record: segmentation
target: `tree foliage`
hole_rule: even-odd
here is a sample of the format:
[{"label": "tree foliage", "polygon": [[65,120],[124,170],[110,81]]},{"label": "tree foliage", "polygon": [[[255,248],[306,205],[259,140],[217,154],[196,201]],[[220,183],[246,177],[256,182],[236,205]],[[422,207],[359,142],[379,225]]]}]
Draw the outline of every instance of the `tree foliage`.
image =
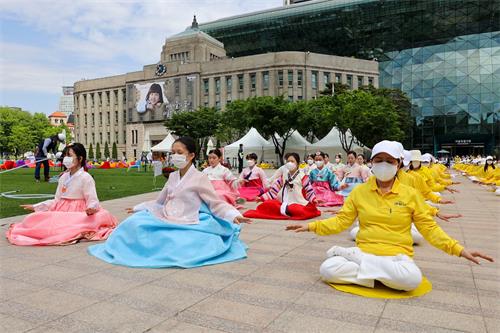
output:
[{"label": "tree foliage", "polygon": [[94,152],[92,143],[90,143],[88,150],[88,151],[87,155],[89,160],[93,160],[94,158]]},{"label": "tree foliage", "polygon": [[96,144],[95,152],[95,156],[97,160],[100,160],[102,156],[101,153],[100,144],[98,141]]},{"label": "tree foliage", "polygon": [[118,155],[117,146],[116,142],[113,142],[112,149],[112,156],[111,156],[113,160],[117,160],[118,159]]},{"label": "tree foliage", "polygon": [[106,159],[110,157],[109,145],[108,144],[106,140],[104,148],[104,156]]}]

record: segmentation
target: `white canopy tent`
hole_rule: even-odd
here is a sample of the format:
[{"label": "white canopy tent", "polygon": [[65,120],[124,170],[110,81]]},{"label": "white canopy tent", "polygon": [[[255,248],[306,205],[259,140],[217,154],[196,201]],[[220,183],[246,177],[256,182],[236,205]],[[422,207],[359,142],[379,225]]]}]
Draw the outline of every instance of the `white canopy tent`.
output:
[{"label": "white canopy tent", "polygon": [[160,143],[152,147],[151,150],[154,152],[169,152],[171,151],[171,147],[175,140],[175,138],[169,133]]},{"label": "white canopy tent", "polygon": [[272,161],[276,159],[275,150],[274,145],[263,138],[260,134],[255,128],[251,128],[242,138],[231,144],[224,147],[224,158],[229,158],[230,160],[238,157],[238,152],[240,144],[243,144],[243,151],[244,155],[251,153],[256,153],[259,157],[259,161]]},{"label": "white canopy tent", "polygon": [[[313,150],[312,144],[307,141],[297,130],[294,130],[291,135],[287,140],[285,149],[285,153],[292,152],[298,153],[301,158],[304,158],[307,153]],[[284,141],[282,138],[275,133],[275,137],[277,137],[280,144]],[[272,142],[272,139],[269,140]]]},{"label": "white canopy tent", "polygon": [[[345,157],[345,153],[342,147],[341,143],[338,129],[334,126],[327,135],[317,142],[311,145],[311,150],[321,151],[325,152],[329,154],[332,159],[335,154],[341,153]],[[350,149],[359,152],[363,152],[363,147],[362,147],[354,143]],[[348,130],[348,138],[352,138],[352,134]]]}]

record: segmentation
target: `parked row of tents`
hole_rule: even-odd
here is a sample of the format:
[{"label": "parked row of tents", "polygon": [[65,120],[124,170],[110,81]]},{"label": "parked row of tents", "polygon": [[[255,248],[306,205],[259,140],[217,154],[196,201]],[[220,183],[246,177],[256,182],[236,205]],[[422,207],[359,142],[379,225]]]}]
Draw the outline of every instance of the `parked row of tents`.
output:
[{"label": "parked row of tents", "polygon": [[[243,146],[243,151],[244,155],[251,153],[256,153],[261,161],[276,161],[277,157],[272,138],[267,141],[255,128],[251,128],[242,138],[230,144],[223,147],[224,157],[230,159],[237,158],[238,151],[241,143]],[[331,156],[344,152],[340,140],[339,132],[334,126],[325,137],[313,143],[306,140],[298,131],[294,131],[288,139],[286,143],[285,153],[290,152],[297,152],[302,157],[308,154],[314,153],[318,151],[322,151],[327,153]],[[169,133],[165,139],[155,146],[151,147],[151,151],[156,152],[170,152],[171,146],[176,139]],[[210,140],[206,148],[207,152],[214,147],[213,142]],[[363,150],[363,147],[353,144],[352,149],[358,151]],[[282,145],[283,139],[276,134],[275,136],[279,143]],[[349,140],[352,136],[348,133]]]}]

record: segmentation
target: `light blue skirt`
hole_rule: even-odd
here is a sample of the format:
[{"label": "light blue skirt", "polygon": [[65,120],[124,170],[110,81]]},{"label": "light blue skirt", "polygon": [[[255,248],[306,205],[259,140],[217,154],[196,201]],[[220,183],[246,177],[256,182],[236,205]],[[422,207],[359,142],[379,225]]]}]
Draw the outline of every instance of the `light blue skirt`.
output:
[{"label": "light blue skirt", "polygon": [[239,239],[240,226],[221,219],[213,215],[205,204],[202,204],[199,215],[200,224],[187,225],[167,223],[158,219],[147,211],[143,211],[136,213],[125,220],[114,230],[105,243],[88,247],[88,253],[108,263],[132,267],[151,268],[177,267],[188,268],[217,264],[246,258],[247,245]]},{"label": "light blue skirt", "polygon": [[363,182],[362,178],[351,177],[347,177],[344,181],[345,184],[348,184],[348,187],[336,193],[345,197],[346,197],[350,194],[355,187],[363,183]]}]

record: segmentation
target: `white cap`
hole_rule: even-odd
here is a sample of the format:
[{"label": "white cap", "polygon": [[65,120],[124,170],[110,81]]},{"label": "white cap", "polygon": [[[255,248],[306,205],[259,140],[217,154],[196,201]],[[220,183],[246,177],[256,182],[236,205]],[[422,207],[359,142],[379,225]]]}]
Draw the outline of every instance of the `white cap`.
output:
[{"label": "white cap", "polygon": [[432,155],[428,153],[426,153],[422,155],[422,162],[428,162],[428,163],[432,162]]},{"label": "white cap", "polygon": [[403,154],[404,158],[403,162],[404,166],[408,166],[410,164],[412,155],[410,151],[406,150],[403,150]]},{"label": "white cap", "polygon": [[66,138],[65,134],[63,133],[59,133],[58,136],[59,141],[64,142],[65,142]]},{"label": "white cap", "polygon": [[493,157],[492,156],[488,156],[487,155],[486,160],[493,160]]},{"label": "white cap", "polygon": [[422,155],[420,151],[421,150],[412,150],[410,151],[411,155],[411,161],[422,161]]},{"label": "white cap", "polygon": [[61,155],[62,157],[62,152],[57,152],[55,156],[57,159],[60,159]]},{"label": "white cap", "polygon": [[402,152],[403,152],[402,146],[399,142],[385,140],[378,143],[373,147],[371,157],[372,158],[378,154],[381,153],[386,153],[393,157],[397,159],[401,159],[403,156]]}]

